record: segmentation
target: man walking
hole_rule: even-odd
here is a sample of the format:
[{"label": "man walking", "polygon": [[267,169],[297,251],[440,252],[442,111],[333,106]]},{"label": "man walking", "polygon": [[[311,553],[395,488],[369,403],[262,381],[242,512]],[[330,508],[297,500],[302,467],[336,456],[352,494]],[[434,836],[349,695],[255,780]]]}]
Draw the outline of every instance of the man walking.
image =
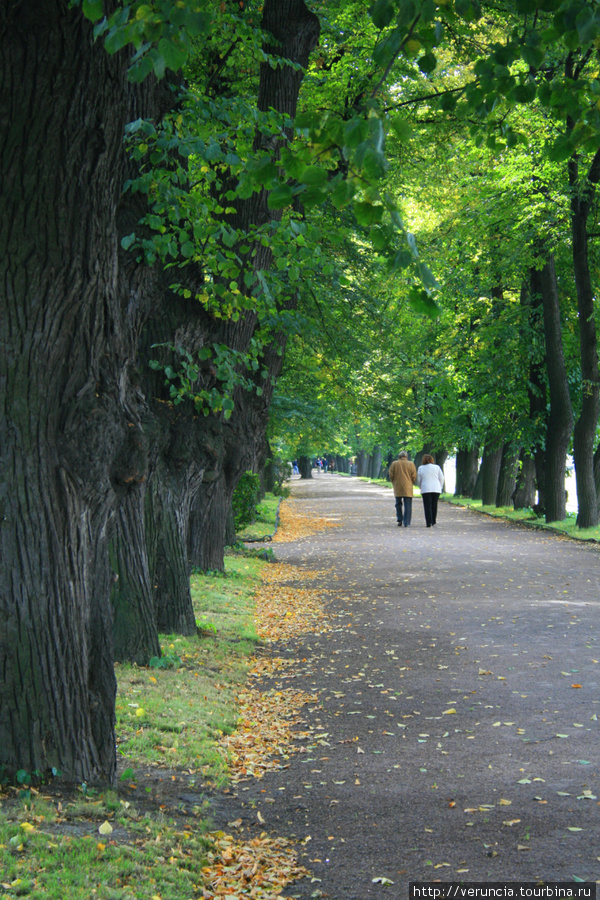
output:
[{"label": "man walking", "polygon": [[397,459],[390,465],[389,476],[393,486],[395,499],[397,522],[398,526],[409,527],[411,523],[413,492],[413,487],[417,477],[417,473],[414,463],[408,460],[408,455],[406,451],[401,451]]}]

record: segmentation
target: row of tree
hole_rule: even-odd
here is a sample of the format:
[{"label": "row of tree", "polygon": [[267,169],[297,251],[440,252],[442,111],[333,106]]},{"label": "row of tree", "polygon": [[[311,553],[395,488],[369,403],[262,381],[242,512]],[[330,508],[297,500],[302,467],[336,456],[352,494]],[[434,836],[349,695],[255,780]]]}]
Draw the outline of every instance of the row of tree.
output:
[{"label": "row of tree", "polygon": [[[312,381],[305,349],[288,355],[291,379],[286,371],[275,396],[274,439],[284,447],[289,441],[306,450],[334,433],[356,454],[383,446],[384,452],[396,452],[399,444],[457,453],[457,491],[466,495],[482,491],[486,503],[534,505],[536,498],[548,521],[565,518],[565,457],[572,448],[575,460],[580,527],[595,525],[599,519],[598,379],[594,293],[598,272],[596,186],[599,174],[597,9],[583,2],[568,12],[559,4],[507,4],[485,9],[468,34],[438,50],[436,68],[416,71],[389,105],[402,117],[388,143],[390,189],[402,196],[406,217],[416,232],[418,252],[431,266],[439,283],[440,315],[426,321],[418,304],[408,306],[386,268],[360,237],[354,239],[354,252],[344,252],[343,303],[323,310],[317,298],[311,303],[315,332],[322,336],[310,358],[320,377]],[[323,408],[304,421],[297,435],[286,417],[294,393],[307,387],[306,404]],[[357,329],[345,328],[350,316]],[[479,485],[477,462],[482,457]]]},{"label": "row of tree", "polygon": [[[0,6],[0,341],[0,457],[0,763],[9,775],[22,768],[90,782],[115,778],[114,658],[144,662],[158,653],[158,631],[193,632],[195,625],[189,592],[189,566],[220,567],[233,489],[244,470],[260,471],[270,452],[265,437],[270,408],[273,447],[320,424],[320,445],[347,457],[339,435],[369,451],[412,429],[425,442],[462,451],[508,443],[526,395],[542,403],[546,384],[553,423],[569,369],[544,365],[537,322],[562,315],[565,246],[572,243],[581,372],[575,450],[582,516],[597,515],[594,483],[580,473],[588,472],[598,413],[590,235],[598,170],[597,9],[593,0],[527,0],[482,6],[475,0],[377,0],[367,12],[363,0],[161,1],[33,0]],[[514,155],[530,163],[528,189],[538,205],[531,215],[522,188],[522,219],[507,232],[493,210],[503,207],[494,191]],[[537,449],[548,451],[554,431],[540,412]],[[440,180],[442,150],[452,150],[450,194]],[[546,166],[567,164],[565,190]],[[513,373],[516,355],[530,374],[524,383]],[[510,391],[493,377],[499,364]]]}]

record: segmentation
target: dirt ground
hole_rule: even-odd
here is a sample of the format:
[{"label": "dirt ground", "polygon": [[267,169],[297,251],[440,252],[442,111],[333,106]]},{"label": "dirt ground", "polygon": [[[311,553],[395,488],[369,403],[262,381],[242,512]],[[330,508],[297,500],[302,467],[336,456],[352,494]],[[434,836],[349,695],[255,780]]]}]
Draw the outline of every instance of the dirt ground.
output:
[{"label": "dirt ground", "polygon": [[600,647],[598,643],[600,557],[598,547],[495,520],[441,503],[436,528],[426,530],[421,501],[415,499],[411,529],[397,528],[391,489],[325,473],[309,481],[294,481],[292,498],[303,516],[332,518],[337,526],[275,547],[277,558],[305,570],[316,571],[328,605],[328,628],[284,645],[273,645],[268,652],[291,662],[264,686],[305,690],[319,699],[303,709],[304,724],[313,730],[313,739],[281,769],[258,781],[241,782],[212,806],[216,826],[241,819],[241,828],[291,837],[301,842],[300,860],[313,875],[288,887],[286,897],[338,900],[408,897],[408,882],[593,881],[600,879],[599,720]]}]

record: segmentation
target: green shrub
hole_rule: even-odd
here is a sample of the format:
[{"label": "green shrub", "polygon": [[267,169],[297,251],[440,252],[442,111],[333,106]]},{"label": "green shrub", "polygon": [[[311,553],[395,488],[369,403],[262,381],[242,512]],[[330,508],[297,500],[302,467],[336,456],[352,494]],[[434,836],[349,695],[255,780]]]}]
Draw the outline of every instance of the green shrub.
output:
[{"label": "green shrub", "polygon": [[248,525],[254,521],[256,516],[256,510],[260,495],[260,480],[258,475],[250,472],[245,472],[241,477],[235,489],[232,500],[232,503],[236,533],[241,531]]}]

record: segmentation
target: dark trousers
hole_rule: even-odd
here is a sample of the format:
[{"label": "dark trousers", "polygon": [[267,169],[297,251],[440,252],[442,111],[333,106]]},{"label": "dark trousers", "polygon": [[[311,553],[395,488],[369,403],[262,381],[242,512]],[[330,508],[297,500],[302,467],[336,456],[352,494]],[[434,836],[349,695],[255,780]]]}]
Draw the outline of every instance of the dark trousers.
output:
[{"label": "dark trousers", "polygon": [[439,493],[435,492],[428,492],[422,494],[423,503],[425,516],[427,527],[430,527],[436,524]]},{"label": "dark trousers", "polygon": [[[404,527],[410,526],[412,514],[412,497],[396,497],[395,500],[397,520],[399,523],[403,523]],[[404,503],[404,511],[403,508],[403,501]]]}]

